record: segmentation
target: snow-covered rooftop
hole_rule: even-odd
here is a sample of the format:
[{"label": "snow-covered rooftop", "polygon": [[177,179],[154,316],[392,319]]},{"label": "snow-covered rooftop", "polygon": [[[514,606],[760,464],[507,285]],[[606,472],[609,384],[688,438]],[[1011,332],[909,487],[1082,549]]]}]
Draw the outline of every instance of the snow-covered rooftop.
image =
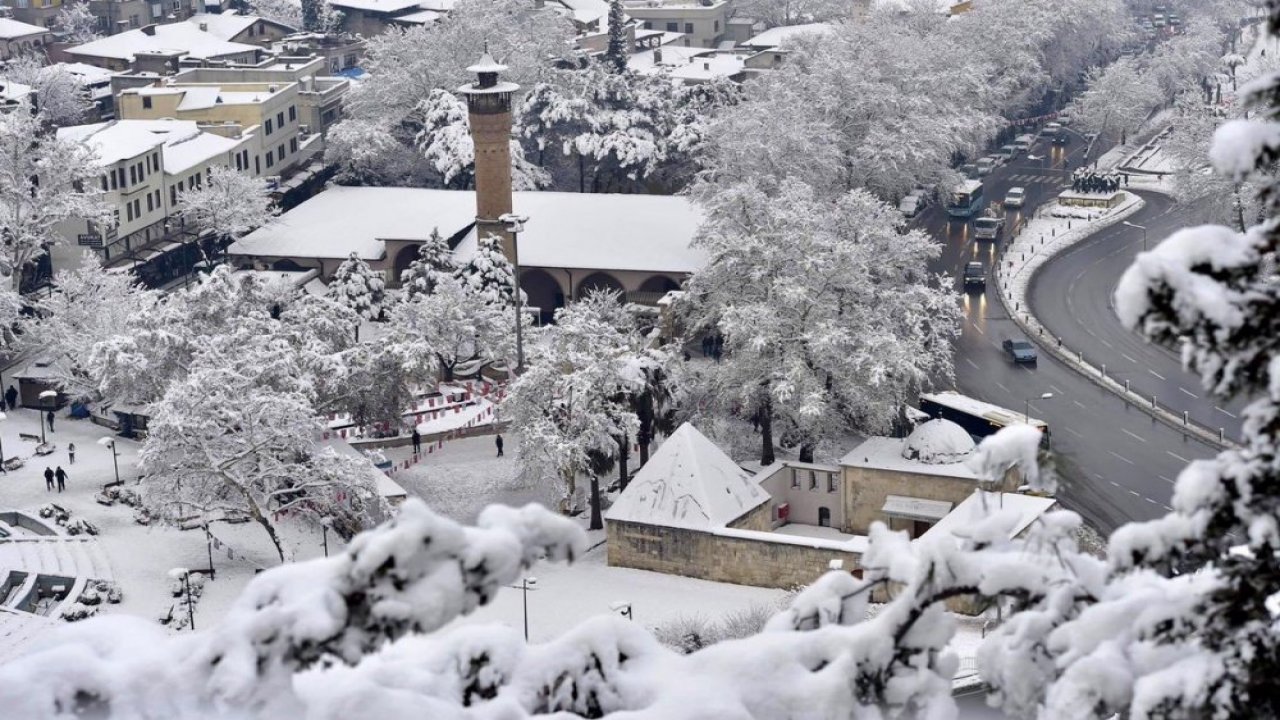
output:
[{"label": "snow-covered rooftop", "polygon": [[1027,417],[1024,413],[1018,412],[960,394],[954,391],[947,390],[935,393],[925,393],[920,396],[922,401],[926,400],[955,409],[974,416],[986,418],[1001,426],[1017,423],[1023,423],[1041,426],[1045,424],[1042,420]]},{"label": "snow-covered rooftop", "polygon": [[22,22],[8,18],[0,18],[0,39],[11,39],[29,36],[36,34],[46,34],[50,31],[46,28]]},{"label": "snow-covered rooftop", "polygon": [[29,97],[34,90],[31,86],[11,81],[0,76],[0,102],[7,104],[20,102]]},{"label": "snow-covered rooftop", "polygon": [[606,514],[607,519],[661,526],[703,530],[722,527],[769,500],[768,494],[753,481],[751,474],[739,467],[719,448],[688,422],[674,432],[634,477]]},{"label": "snow-covered rooftop", "polygon": [[980,478],[963,462],[945,463],[928,463],[904,457],[905,439],[885,437],[870,437],[840,459],[840,464],[849,467],[861,467],[909,473],[966,479],[975,481]]},{"label": "snow-covered rooftop", "polygon": [[1058,502],[1053,498],[1028,495],[1017,493],[985,493],[981,491],[975,491],[927,531],[921,538],[935,538],[939,536],[952,535],[963,536],[966,529],[985,516],[1000,512],[1017,513],[1017,518],[1010,529],[1010,538],[1015,537],[1022,532],[1036,519],[1053,508]]},{"label": "snow-covered rooftop", "polygon": [[109,70],[95,66],[77,62],[70,63],[58,63],[53,66],[63,70],[76,77],[81,84],[86,85],[103,82],[109,82],[114,73]]},{"label": "snow-covered rooftop", "polygon": [[163,146],[162,153],[164,172],[176,175],[219,155],[227,153],[242,142],[200,130],[194,121],[166,120],[120,120],[58,129],[58,137],[86,142],[95,150],[99,163],[109,165],[138,156],[158,146]]},{"label": "snow-covered rooftop", "polygon": [[[657,272],[689,273],[705,265],[705,253],[689,247],[702,220],[701,214],[687,198],[666,196],[532,192],[514,192],[514,210],[530,218],[519,238],[521,264],[527,267],[630,270]],[[228,252],[238,255],[268,257],[345,258],[352,252],[367,260],[384,257],[384,239],[425,240],[436,227],[446,238],[466,230],[474,221],[476,209],[474,191],[335,186],[315,196],[232,245]],[[459,245],[454,255],[465,262],[476,251],[474,230]]]},{"label": "snow-covered rooftop", "polygon": [[974,450],[975,444],[972,438],[965,430],[955,423],[944,419],[934,419],[921,424],[907,437],[902,450],[904,458],[917,460],[930,464],[962,463]]},{"label": "snow-covered rooftop", "polygon": [[742,43],[744,46],[759,49],[781,47],[797,37],[803,35],[827,35],[835,32],[834,26],[828,23],[811,23],[807,24],[775,27],[761,33]]},{"label": "snow-covered rooftop", "polygon": [[645,51],[633,54],[628,60],[628,65],[631,70],[644,72],[659,67],[679,67],[689,64],[696,57],[713,55],[715,51],[709,48],[688,47],[678,46],[663,46],[657,54],[653,51]]},{"label": "snow-covered rooftop", "polygon": [[[205,31],[222,39],[228,41],[240,34],[264,18],[253,15],[239,15],[231,11],[219,14],[198,14],[192,16],[186,21],[198,27],[204,25]],[[296,29],[274,20],[266,20],[292,31]]]},{"label": "snow-covered rooftop", "polygon": [[742,72],[745,66],[744,58],[731,54],[718,53],[713,55],[693,58],[688,64],[676,68],[671,71],[672,78],[688,82],[706,82],[718,78],[729,78]]},{"label": "snow-covered rooftop", "polygon": [[398,22],[424,25],[434,23],[444,17],[444,13],[432,10],[419,10],[419,11],[398,16],[394,19]]},{"label": "snow-covered rooftop", "polygon": [[[331,0],[330,5],[340,9],[349,9],[372,13],[393,13],[413,8],[422,7],[429,3],[424,3],[420,0]],[[424,9],[437,9],[435,8],[424,7]]]},{"label": "snow-covered rooftop", "polygon": [[142,29],[131,30],[96,40],[68,49],[69,55],[112,58],[132,61],[137,54],[152,52],[180,52],[195,58],[210,59],[257,51],[257,46],[227,41],[210,32],[202,31],[197,25],[180,22],[149,27],[145,30],[154,31],[150,35]]},{"label": "snow-covered rooftop", "polygon": [[[225,137],[210,132],[200,132],[196,135],[178,138],[168,141],[162,151],[164,171],[171,175],[180,174],[220,155],[226,155],[244,141]],[[156,121],[176,124],[182,121]]]}]

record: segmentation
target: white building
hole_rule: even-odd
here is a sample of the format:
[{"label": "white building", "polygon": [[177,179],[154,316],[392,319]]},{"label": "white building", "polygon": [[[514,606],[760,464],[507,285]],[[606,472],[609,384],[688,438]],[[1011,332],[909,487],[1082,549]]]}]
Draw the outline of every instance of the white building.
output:
[{"label": "white building", "polygon": [[171,71],[177,71],[176,63],[185,58],[201,61],[217,61],[253,64],[262,50],[259,46],[225,40],[215,34],[201,29],[198,25],[186,22],[152,25],[99,39],[68,49],[67,54],[83,63],[116,71],[131,70],[139,60],[162,59],[172,65]]},{"label": "white building", "polygon": [[48,29],[8,18],[0,17],[0,60],[7,60],[23,53],[39,51],[43,45],[50,41],[51,36]]}]

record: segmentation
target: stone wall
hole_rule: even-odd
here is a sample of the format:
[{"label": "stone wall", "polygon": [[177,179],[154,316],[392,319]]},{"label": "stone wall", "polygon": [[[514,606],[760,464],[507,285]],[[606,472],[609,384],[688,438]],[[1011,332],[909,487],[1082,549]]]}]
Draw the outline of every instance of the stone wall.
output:
[{"label": "stone wall", "polygon": [[845,508],[848,525],[840,529],[849,534],[866,535],[872,522],[888,520],[881,512],[888,495],[897,495],[924,499],[945,501],[957,505],[970,495],[977,487],[977,482],[969,479],[919,474],[897,471],[845,466],[843,479]]},{"label": "stone wall", "polygon": [[[607,526],[609,566],[627,567],[721,582],[786,589],[810,584],[829,569],[830,560],[841,559],[846,569],[859,568],[859,554],[812,548],[794,544],[751,539],[723,537],[700,531],[609,520]],[[768,504],[741,518],[737,523],[758,524],[763,516],[767,522]],[[736,525],[742,529],[756,529],[745,525]]]}]

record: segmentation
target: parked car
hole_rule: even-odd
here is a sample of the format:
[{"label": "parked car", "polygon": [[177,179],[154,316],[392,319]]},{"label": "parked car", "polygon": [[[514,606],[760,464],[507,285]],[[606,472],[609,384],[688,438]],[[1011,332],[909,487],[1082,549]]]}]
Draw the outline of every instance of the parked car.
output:
[{"label": "parked car", "polygon": [[981,174],[976,164],[974,163],[968,163],[963,165],[959,168],[959,172],[967,179],[978,179]]},{"label": "parked car", "polygon": [[1003,202],[1005,207],[1020,208],[1024,207],[1026,193],[1024,187],[1011,187],[1007,192]]},{"label": "parked car", "polygon": [[997,160],[990,157],[985,157],[978,160],[976,163],[977,174],[981,177],[989,175],[999,164]]},{"label": "parked car", "polygon": [[1037,353],[1035,347],[1028,341],[1024,339],[1005,339],[1002,344],[1003,349],[1013,362],[1021,364],[1035,364],[1037,361]]},{"label": "parked car", "polygon": [[986,284],[986,272],[985,267],[981,261],[972,261],[967,263],[964,269],[963,280],[964,289],[975,288],[985,290]]},{"label": "parked car", "polygon": [[912,218],[919,214],[925,204],[921,196],[914,194],[909,194],[900,201],[898,208],[903,215],[908,218]]}]

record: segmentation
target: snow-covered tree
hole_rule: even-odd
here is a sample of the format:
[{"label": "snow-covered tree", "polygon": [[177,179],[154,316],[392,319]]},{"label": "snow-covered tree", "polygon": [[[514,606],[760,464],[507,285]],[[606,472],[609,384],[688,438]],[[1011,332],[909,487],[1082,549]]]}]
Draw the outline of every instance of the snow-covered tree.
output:
[{"label": "snow-covered tree", "polygon": [[299,372],[293,348],[260,334],[266,321],[259,316],[237,324],[237,331],[201,348],[187,377],[170,387],[163,398],[152,406],[148,437],[143,448],[141,492],[145,506],[157,517],[173,521],[193,515],[245,514],[265,530],[283,562],[292,556],[276,525],[283,513],[317,525],[324,519],[345,534],[369,525],[369,518],[379,515],[379,497],[367,463],[316,447],[320,428],[305,387],[307,374]]},{"label": "snow-covered tree", "polygon": [[855,5],[839,0],[744,0],[734,4],[735,15],[752,19],[771,27],[830,21],[844,18],[854,11]]},{"label": "snow-covered tree", "polygon": [[600,511],[600,479],[620,454],[619,440],[636,434],[640,424],[625,395],[626,389],[638,390],[643,380],[637,370],[637,336],[634,320],[613,293],[596,292],[556,312],[556,323],[545,328],[530,348],[525,370],[512,383],[501,409],[521,435],[519,457],[525,472],[539,480],[561,483],[560,511],[567,514],[578,507],[578,479],[585,474],[590,477],[591,528],[603,528]]},{"label": "snow-covered tree", "polygon": [[82,219],[102,223],[109,221],[110,212],[99,199],[99,171],[90,149],[84,144],[63,139],[44,130],[42,118],[24,112],[0,113],[0,240],[0,275],[7,276],[12,289],[19,289],[23,271],[63,238],[58,226],[69,219]]},{"label": "snow-covered tree", "polygon": [[415,295],[431,293],[440,277],[452,276],[458,269],[453,259],[452,251],[447,241],[440,233],[438,227],[433,229],[427,241],[419,245],[418,256],[401,275],[401,286],[407,299],[412,299]]},{"label": "snow-covered tree", "polygon": [[498,235],[488,234],[478,239],[476,251],[466,263],[457,269],[455,275],[466,287],[468,294],[480,302],[509,308],[514,302],[514,270],[502,250],[501,239]]},{"label": "snow-covered tree", "polygon": [[[79,79],[59,64],[51,66],[42,55],[26,54],[10,60],[1,73],[8,80],[26,85],[32,88],[36,95],[36,104],[43,119],[55,126],[65,126],[78,124],[92,105]],[[72,7],[88,7],[83,2]]]},{"label": "snow-covered tree", "polygon": [[420,354],[434,356],[445,381],[453,381],[455,369],[463,362],[478,360],[485,364],[512,359],[515,351],[512,330],[513,316],[509,305],[487,302],[474,294],[471,288],[455,277],[441,276],[436,279],[432,292],[415,294],[406,301],[395,306],[390,313],[391,337],[389,342],[417,347]]},{"label": "snow-covered tree", "polygon": [[385,310],[385,282],[381,272],[374,270],[354,252],[336,270],[327,290],[327,297],[353,310],[358,316],[367,320],[380,320]]},{"label": "snow-covered tree", "polygon": [[622,72],[626,70],[632,51],[627,40],[627,32],[626,19],[621,0],[610,0],[607,18],[608,26],[608,41],[604,57],[605,64],[615,72]]},{"label": "snow-covered tree", "polygon": [[762,436],[762,464],[773,463],[773,432],[780,429],[784,438],[800,446],[800,459],[811,463],[817,445],[847,431],[882,431],[920,388],[951,376],[952,340],[959,333],[960,305],[949,284],[924,270],[928,260],[941,250],[922,230],[904,231],[893,208],[858,190],[829,201],[800,181],[786,179],[775,194],[765,188],[772,183],[744,182],[725,187],[705,201],[706,220],[696,241],[708,254],[708,263],[688,280],[688,326],[696,332],[714,331],[724,336],[724,359],[706,368],[704,381],[716,387],[724,409],[736,406],[744,416],[758,421]]},{"label": "snow-covered tree", "polygon": [[73,45],[78,45],[102,38],[98,19],[91,11],[89,2],[85,1],[76,2],[64,3],[55,18],[55,25],[63,40]]},{"label": "snow-covered tree", "polygon": [[421,117],[421,128],[417,137],[417,145],[423,156],[440,177],[442,188],[468,189],[474,182],[474,146],[470,133],[467,106],[452,92],[441,89],[433,89],[421,103],[417,112]]},{"label": "snow-covered tree", "polygon": [[296,0],[249,0],[247,4],[252,14],[280,23],[296,30],[331,35],[341,33],[344,14],[336,9],[326,0],[304,0],[300,3]]},{"label": "snow-covered tree", "polygon": [[127,333],[133,322],[140,316],[153,312],[160,299],[157,292],[141,287],[129,273],[107,273],[96,254],[86,250],[81,268],[59,271],[55,278],[53,293],[34,300],[36,314],[24,321],[23,345],[43,355],[49,362],[48,371],[62,392],[76,398],[97,398],[100,384],[87,367],[92,349],[99,343]]},{"label": "snow-covered tree", "polygon": [[[176,213],[182,220],[184,226],[194,235],[208,235],[219,250],[247,233],[267,223],[276,214],[264,180],[225,166],[214,166],[208,172],[207,181],[200,186],[188,189],[178,194]],[[212,248],[201,248],[207,255]]]}]

